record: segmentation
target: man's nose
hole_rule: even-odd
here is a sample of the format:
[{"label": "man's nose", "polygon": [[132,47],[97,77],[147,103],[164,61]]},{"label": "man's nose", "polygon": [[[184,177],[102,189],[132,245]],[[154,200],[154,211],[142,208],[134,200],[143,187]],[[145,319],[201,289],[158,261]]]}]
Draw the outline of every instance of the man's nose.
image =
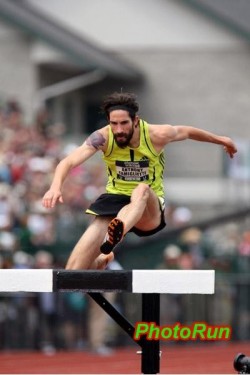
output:
[{"label": "man's nose", "polygon": [[119,125],[118,123],[117,127],[116,131],[117,129],[117,133],[123,133],[123,129],[122,125]]}]

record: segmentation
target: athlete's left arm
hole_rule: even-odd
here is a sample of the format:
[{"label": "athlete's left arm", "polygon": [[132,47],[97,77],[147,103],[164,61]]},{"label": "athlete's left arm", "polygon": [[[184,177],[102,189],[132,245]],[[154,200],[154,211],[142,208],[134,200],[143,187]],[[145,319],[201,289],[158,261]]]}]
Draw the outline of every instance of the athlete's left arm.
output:
[{"label": "athlete's left arm", "polygon": [[154,144],[160,146],[164,147],[169,143],[189,139],[202,142],[207,142],[222,145],[227,153],[232,159],[237,150],[236,146],[230,137],[217,135],[211,132],[201,129],[190,126],[176,125],[177,126],[167,125],[152,125],[151,129],[152,133],[152,140]]}]

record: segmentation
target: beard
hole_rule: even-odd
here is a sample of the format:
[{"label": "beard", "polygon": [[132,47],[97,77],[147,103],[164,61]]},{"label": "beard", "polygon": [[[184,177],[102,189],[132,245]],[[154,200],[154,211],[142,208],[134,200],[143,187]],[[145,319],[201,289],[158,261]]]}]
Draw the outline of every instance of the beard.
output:
[{"label": "beard", "polygon": [[133,126],[129,133],[122,133],[116,134],[115,133],[114,138],[118,147],[123,148],[127,147],[129,144],[131,139],[132,139],[134,132],[134,128]]}]

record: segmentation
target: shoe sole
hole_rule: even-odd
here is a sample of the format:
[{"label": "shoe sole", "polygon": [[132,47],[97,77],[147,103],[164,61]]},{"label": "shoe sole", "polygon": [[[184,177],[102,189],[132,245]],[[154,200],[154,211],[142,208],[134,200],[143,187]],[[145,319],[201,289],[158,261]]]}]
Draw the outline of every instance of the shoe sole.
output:
[{"label": "shoe sole", "polygon": [[116,218],[110,222],[110,223],[108,227],[108,234],[111,239],[112,237],[112,242],[108,241],[108,240],[103,243],[100,248],[100,251],[104,254],[109,254],[120,241],[122,240],[124,231],[124,225],[122,221]]}]

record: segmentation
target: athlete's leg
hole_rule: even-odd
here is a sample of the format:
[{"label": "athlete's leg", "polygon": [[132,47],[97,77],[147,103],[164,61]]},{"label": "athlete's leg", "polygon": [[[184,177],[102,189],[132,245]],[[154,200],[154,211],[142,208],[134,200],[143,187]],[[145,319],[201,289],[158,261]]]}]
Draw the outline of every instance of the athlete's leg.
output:
[{"label": "athlete's leg", "polygon": [[124,235],[134,226],[139,229],[147,231],[156,228],[160,224],[161,218],[161,213],[159,207],[159,199],[152,189],[146,184],[142,183],[136,187],[132,193],[131,198],[131,202],[120,210],[117,216],[124,224]]},{"label": "athlete's leg", "polygon": [[76,270],[79,269],[103,269],[107,263],[113,259],[113,253],[110,253],[107,257],[107,255],[100,254],[100,247],[103,241],[103,239],[107,231],[108,223],[110,222],[110,218],[97,216],[87,229],[78,242],[74,248],[68,260],[66,265],[66,269]]},{"label": "athlete's leg", "polygon": [[101,251],[106,254],[107,254],[113,249],[116,244],[120,242],[125,234],[133,227],[146,231],[154,229],[160,224],[161,218],[161,212],[159,206],[159,199],[152,189],[147,184],[141,183],[134,190],[132,194],[130,203],[122,208],[117,215],[117,217],[110,222],[108,228],[108,232],[105,238],[105,240],[101,247]]}]

